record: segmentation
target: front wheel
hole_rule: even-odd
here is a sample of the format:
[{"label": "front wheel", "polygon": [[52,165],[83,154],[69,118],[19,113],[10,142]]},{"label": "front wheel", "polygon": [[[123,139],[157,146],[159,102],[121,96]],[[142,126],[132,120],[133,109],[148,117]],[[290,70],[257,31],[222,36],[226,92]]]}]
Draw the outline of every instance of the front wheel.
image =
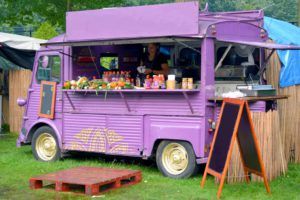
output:
[{"label": "front wheel", "polygon": [[46,162],[59,160],[61,156],[60,150],[56,136],[54,132],[51,128],[47,126],[43,126],[43,127],[38,128],[35,132],[33,136],[32,143],[32,151],[34,156],[37,160]]},{"label": "front wheel", "polygon": [[162,141],[159,145],[156,152],[156,161],[158,168],[162,173],[165,176],[178,179],[181,178],[187,178],[193,175],[197,172],[198,167],[196,163],[196,159],[193,148],[192,147],[188,142],[178,141]]}]

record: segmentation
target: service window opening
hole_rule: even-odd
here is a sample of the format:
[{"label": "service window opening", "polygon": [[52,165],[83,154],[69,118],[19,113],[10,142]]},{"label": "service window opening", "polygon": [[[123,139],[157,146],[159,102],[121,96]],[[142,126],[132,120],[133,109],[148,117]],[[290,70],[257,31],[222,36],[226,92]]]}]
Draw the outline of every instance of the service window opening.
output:
[{"label": "service window opening", "polygon": [[258,73],[260,69],[260,49],[252,46],[237,44],[232,44],[221,42],[216,42],[215,53],[215,96],[221,96],[226,93],[231,92],[240,91],[236,89],[238,85],[259,84],[260,77]]},{"label": "service window opening", "polygon": [[[72,48],[73,55],[72,72],[71,79],[76,80],[80,77],[85,77],[90,80],[95,79],[103,79],[106,73],[130,73],[130,78],[136,80],[138,73],[137,69],[142,63],[143,58],[148,55],[148,44],[126,44],[122,45],[110,45],[88,46],[80,46]],[[192,78],[194,83],[194,89],[200,88],[200,76],[201,71],[200,67],[201,63],[201,52],[200,45],[202,44],[199,41],[195,42],[186,42],[189,47],[184,46],[175,42],[171,43],[160,43],[159,48],[159,52],[166,60],[169,70],[168,74],[171,74],[175,75],[176,85],[176,89],[181,89],[182,82],[182,78]]]}]

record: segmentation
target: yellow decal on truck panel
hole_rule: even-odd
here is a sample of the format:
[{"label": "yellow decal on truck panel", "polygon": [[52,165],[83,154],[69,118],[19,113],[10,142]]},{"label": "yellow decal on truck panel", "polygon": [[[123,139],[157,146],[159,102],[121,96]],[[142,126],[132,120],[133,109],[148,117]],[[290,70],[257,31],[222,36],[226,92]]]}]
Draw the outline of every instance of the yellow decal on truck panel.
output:
[{"label": "yellow decal on truck panel", "polygon": [[65,145],[65,149],[79,151],[96,152],[116,154],[124,154],[129,153],[129,148],[128,144],[123,142],[124,138],[123,136],[117,133],[113,130],[112,130],[105,128],[84,128],[78,133],[73,136],[73,141],[68,144]]}]

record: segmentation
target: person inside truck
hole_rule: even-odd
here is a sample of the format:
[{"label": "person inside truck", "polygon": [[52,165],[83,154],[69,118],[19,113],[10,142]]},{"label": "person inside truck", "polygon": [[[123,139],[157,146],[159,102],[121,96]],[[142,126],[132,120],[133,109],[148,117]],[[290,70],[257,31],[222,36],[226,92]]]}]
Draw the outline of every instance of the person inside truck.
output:
[{"label": "person inside truck", "polygon": [[160,44],[158,43],[149,43],[147,47],[147,53],[142,57],[140,65],[146,67],[145,74],[150,75],[154,75],[163,74],[166,76],[167,76],[169,72],[169,68],[168,63],[166,58],[163,54],[159,52],[160,46]]}]

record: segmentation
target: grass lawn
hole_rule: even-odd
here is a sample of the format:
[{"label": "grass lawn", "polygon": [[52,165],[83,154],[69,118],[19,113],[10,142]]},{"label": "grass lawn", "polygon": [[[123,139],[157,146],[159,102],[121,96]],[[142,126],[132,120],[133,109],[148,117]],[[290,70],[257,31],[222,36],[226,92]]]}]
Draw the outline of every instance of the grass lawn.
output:
[{"label": "grass lawn", "polygon": [[[196,177],[184,180],[176,180],[164,177],[160,173],[156,168],[155,163],[132,159],[126,159],[126,162],[122,159],[115,160],[112,158],[101,159],[98,157],[89,155],[70,157],[58,162],[48,163],[37,162],[32,155],[30,146],[19,148],[15,147],[16,136],[9,135],[7,136],[0,136],[0,199],[42,199],[90,199],[90,197],[78,194],[68,193],[57,193],[54,191],[42,189],[38,190],[30,190],[28,181],[30,177],[73,167],[80,166],[94,166],[132,169],[141,170],[143,174],[143,179],[141,183],[136,185],[111,191],[92,199],[124,199],[128,200],[135,199],[210,199],[216,199],[217,185],[215,185],[212,177],[208,178],[204,189],[200,189],[199,185],[203,172],[203,168]],[[290,164],[288,172],[285,177],[280,177],[270,183],[272,194],[268,196],[262,183],[240,184],[229,185],[225,184],[222,195],[222,199],[289,199],[300,199],[300,164]]]}]

